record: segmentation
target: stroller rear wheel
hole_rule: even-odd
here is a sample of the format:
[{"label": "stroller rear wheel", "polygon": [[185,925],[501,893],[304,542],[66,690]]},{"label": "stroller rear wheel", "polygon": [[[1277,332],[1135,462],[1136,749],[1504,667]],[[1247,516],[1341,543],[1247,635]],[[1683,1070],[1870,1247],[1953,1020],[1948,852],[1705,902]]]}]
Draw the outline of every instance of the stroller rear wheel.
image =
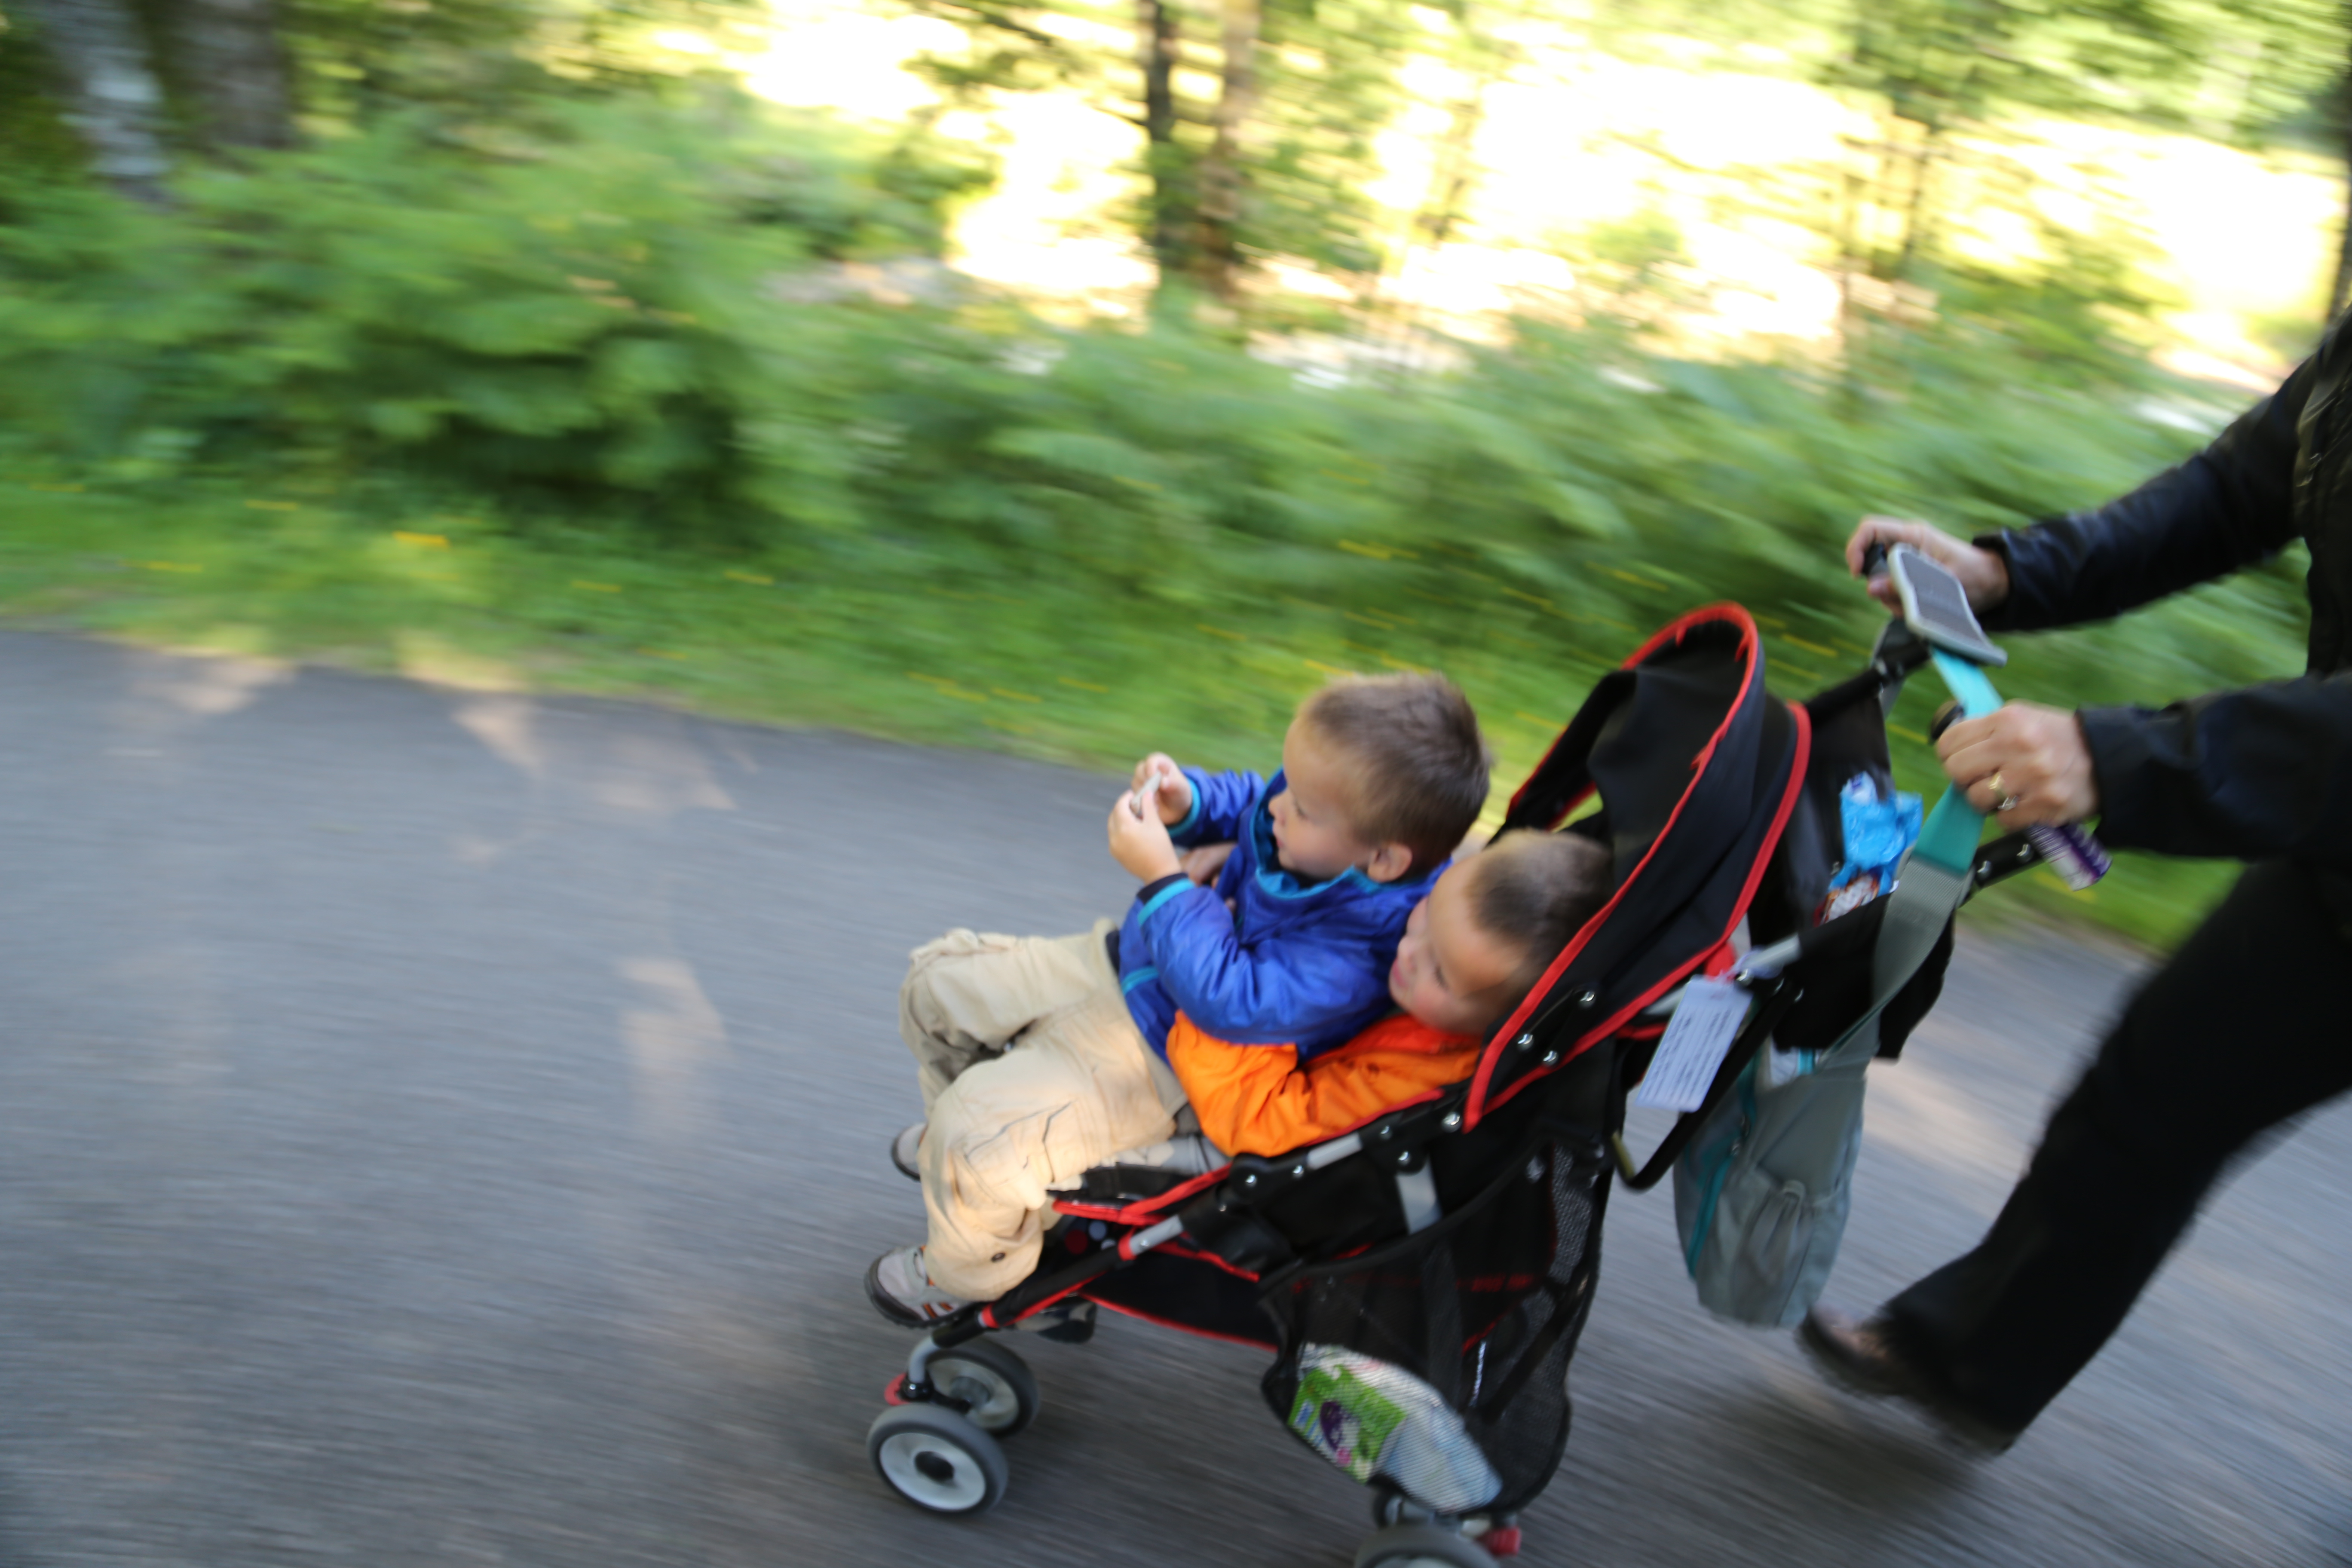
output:
[{"label": "stroller rear wheel", "polygon": [[1429,1524],[1405,1524],[1388,1527],[1365,1539],[1354,1556],[1354,1568],[1496,1568],[1496,1560],[1473,1542],[1457,1533]]},{"label": "stroller rear wheel", "polygon": [[971,1421],[950,1410],[930,1405],[908,1405],[885,1410],[868,1429],[868,1455],[883,1479],[905,1499],[934,1513],[958,1515],[982,1512],[1001,1500],[1010,1481],[1009,1465],[994,1438]]},{"label": "stroller rear wheel", "polygon": [[965,1404],[970,1421],[998,1438],[1012,1436],[1024,1429],[1035,1416],[1042,1400],[1037,1381],[1024,1361],[1013,1349],[987,1339],[975,1339],[933,1354],[924,1370],[931,1388]]}]

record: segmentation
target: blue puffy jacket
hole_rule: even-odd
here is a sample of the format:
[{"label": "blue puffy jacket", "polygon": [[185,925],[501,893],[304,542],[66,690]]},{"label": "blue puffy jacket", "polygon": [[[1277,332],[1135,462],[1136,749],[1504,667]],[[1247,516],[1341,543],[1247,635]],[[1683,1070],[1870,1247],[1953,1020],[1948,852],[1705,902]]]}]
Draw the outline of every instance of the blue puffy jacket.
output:
[{"label": "blue puffy jacket", "polygon": [[1170,834],[1181,847],[1234,840],[1237,846],[1213,889],[1179,877],[1144,888],[1126,916],[1118,942],[1122,985],[1131,1015],[1154,1051],[1165,1057],[1168,1033],[1180,1009],[1202,1031],[1230,1044],[1295,1045],[1301,1061],[1347,1041],[1393,1009],[1386,977],[1412,909],[1425,896],[1440,867],[1383,885],[1353,869],[1323,882],[1305,884],[1277,863],[1268,802],[1286,786],[1279,772],[1269,781],[1249,772],[1210,774],[1186,768],[1193,792],[1192,810]]}]

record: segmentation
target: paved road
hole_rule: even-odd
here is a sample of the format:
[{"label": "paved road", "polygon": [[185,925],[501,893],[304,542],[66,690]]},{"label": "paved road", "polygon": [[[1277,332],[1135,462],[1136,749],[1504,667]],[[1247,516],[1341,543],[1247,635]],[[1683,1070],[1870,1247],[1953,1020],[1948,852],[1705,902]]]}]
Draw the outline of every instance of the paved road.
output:
[{"label": "paved road", "polygon": [[[914,1234],[919,1205],[883,1156],[913,1097],[891,1006],[905,949],[950,924],[1069,930],[1125,896],[1098,846],[1105,782],[1015,762],[709,723],[640,708],[473,694],[0,635],[0,1565],[225,1565],[959,1563],[1339,1566],[1364,1528],[1363,1494],[1295,1449],[1255,1402],[1257,1355],[1118,1321],[1087,1347],[1034,1347],[1049,1407],[1015,1446],[1013,1495],[982,1521],[936,1521],[889,1497],[866,1468],[861,1436],[907,1340],[870,1314],[856,1279],[871,1253]],[[2352,1191],[2352,1121],[2326,1113],[2232,1186],[2108,1354],[2007,1460],[1973,1464],[1898,1414],[1844,1402],[1816,1386],[1786,1340],[1717,1326],[1689,1302],[1664,1199],[1619,1196],[1600,1300],[1575,1374],[1580,1416],[1566,1468],[1529,1521],[1531,1563],[1564,1564],[2326,1563],[2352,1561],[2352,1374],[2342,1195]],[[2118,959],[2067,944],[1971,941],[1911,1060],[1880,1077],[1840,1291],[1863,1302],[1970,1241],[2003,1193],[2038,1115],[2128,978]]]}]

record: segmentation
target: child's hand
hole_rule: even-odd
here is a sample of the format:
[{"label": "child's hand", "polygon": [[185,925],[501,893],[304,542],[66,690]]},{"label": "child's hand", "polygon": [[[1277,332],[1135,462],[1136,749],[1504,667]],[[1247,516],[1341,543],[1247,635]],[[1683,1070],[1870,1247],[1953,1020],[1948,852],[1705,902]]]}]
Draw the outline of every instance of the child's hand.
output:
[{"label": "child's hand", "polygon": [[1148,805],[1156,805],[1160,821],[1171,826],[1183,820],[1192,808],[1192,791],[1191,782],[1171,757],[1155,752],[1138,763],[1131,779],[1131,786]]},{"label": "child's hand", "polygon": [[1109,850],[1124,869],[1146,883],[1182,872],[1181,858],[1171,840],[1166,824],[1153,812],[1138,813],[1139,795],[1132,792],[1121,795],[1111,809],[1108,824]]},{"label": "child's hand", "polygon": [[1233,841],[1197,847],[1182,853],[1181,862],[1184,873],[1199,886],[1214,886],[1224,865],[1238,847]]}]

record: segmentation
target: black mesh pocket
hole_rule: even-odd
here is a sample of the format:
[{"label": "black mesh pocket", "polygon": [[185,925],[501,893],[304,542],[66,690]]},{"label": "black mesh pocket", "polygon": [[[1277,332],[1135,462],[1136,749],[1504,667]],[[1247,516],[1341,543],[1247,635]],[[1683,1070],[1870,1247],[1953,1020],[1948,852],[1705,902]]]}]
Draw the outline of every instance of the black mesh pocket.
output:
[{"label": "black mesh pocket", "polygon": [[[1349,1258],[1301,1269],[1271,1281],[1265,1304],[1281,1331],[1282,1353],[1263,1382],[1265,1399],[1286,1426],[1301,1415],[1302,1362],[1330,1347],[1374,1359],[1418,1378],[1450,1410],[1499,1480],[1499,1490],[1483,1505],[1502,1510],[1521,1508],[1547,1485],[1564,1448],[1570,1414],[1565,1376],[1595,1288],[1608,1168],[1599,1147],[1548,1136],[1525,1144],[1472,1204],[1424,1231]],[[1328,1458],[1328,1446],[1293,1430]]]}]

